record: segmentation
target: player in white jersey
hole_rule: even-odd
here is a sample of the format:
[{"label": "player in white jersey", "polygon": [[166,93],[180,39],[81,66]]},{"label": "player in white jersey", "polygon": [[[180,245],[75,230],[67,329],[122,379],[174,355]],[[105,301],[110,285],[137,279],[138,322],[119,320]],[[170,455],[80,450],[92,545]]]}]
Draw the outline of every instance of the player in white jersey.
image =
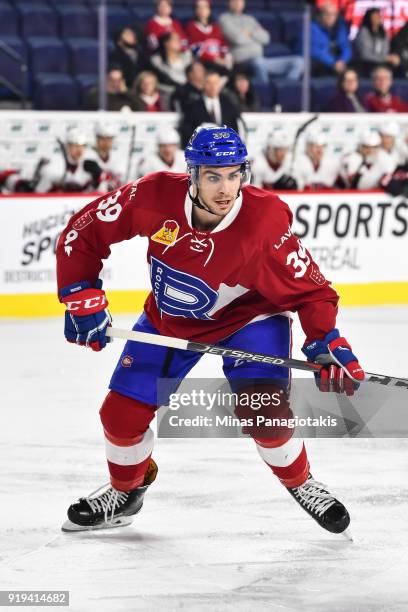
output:
[{"label": "player in white jersey", "polygon": [[295,169],[296,167],[295,176],[299,190],[313,190],[329,188],[334,188],[338,179],[340,168],[340,160],[327,151],[327,140],[325,134],[318,130],[310,130],[306,133],[305,142],[306,145],[304,153],[300,154],[296,160]]},{"label": "player in white jersey", "polygon": [[272,133],[268,138],[265,149],[255,158],[252,164],[252,185],[266,189],[273,189],[277,190],[296,189],[297,185],[295,180],[292,175],[292,156],[289,151],[290,141],[286,133]]},{"label": "player in white jersey", "polygon": [[403,136],[402,142],[400,146],[401,161],[399,162],[402,164],[407,164],[408,162],[408,130],[405,130]]},{"label": "player in white jersey", "polygon": [[124,165],[119,156],[113,149],[113,145],[116,134],[115,128],[110,124],[98,123],[95,132],[95,146],[86,150],[85,155],[85,168],[92,173],[96,182],[98,182],[98,191],[104,192],[113,190],[117,188],[125,182],[124,170]]},{"label": "player in white jersey", "polygon": [[378,130],[381,141],[380,149],[384,151],[388,154],[395,166],[404,163],[404,152],[398,142],[398,137],[400,132],[400,128],[396,122],[387,122],[379,126]]},{"label": "player in white jersey", "polygon": [[361,135],[359,141],[359,145],[357,150],[343,157],[342,163],[341,174],[345,184],[348,188],[366,190],[377,188],[381,186],[381,181],[385,175],[393,173],[397,164],[386,151],[380,149],[381,141],[380,135],[376,131],[366,130]]},{"label": "player in white jersey", "polygon": [[54,155],[52,159],[47,159],[41,160],[37,169],[37,175],[35,179],[35,192],[40,193],[46,193],[55,191],[76,192],[85,192],[94,191],[96,186],[93,175],[84,168],[86,144],[86,136],[76,128],[67,130],[65,142],[61,147],[61,152]]},{"label": "player in white jersey", "polygon": [[152,172],[163,171],[179,173],[185,172],[186,165],[183,152],[180,148],[180,137],[176,130],[172,128],[168,128],[160,131],[157,140],[157,151],[141,160],[139,165],[137,174],[140,177]]}]

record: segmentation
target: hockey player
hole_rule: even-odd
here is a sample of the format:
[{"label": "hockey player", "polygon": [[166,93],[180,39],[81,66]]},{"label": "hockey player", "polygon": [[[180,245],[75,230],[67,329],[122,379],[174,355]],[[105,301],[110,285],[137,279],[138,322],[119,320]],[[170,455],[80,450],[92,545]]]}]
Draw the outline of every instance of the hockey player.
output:
[{"label": "hockey player", "polygon": [[381,187],[381,182],[385,175],[392,174],[397,165],[387,152],[380,149],[381,139],[377,131],[366,130],[360,135],[359,144],[357,150],[344,156],[342,162],[341,175],[347,188],[366,190],[373,189]]},{"label": "hockey player", "polygon": [[290,142],[288,136],[284,133],[274,132],[268,138],[265,150],[259,155],[255,159],[251,165],[252,184],[265,189],[286,190],[292,190],[297,188],[297,184],[292,175],[292,156],[289,152]]},{"label": "hockey player", "polygon": [[[326,364],[317,382],[321,389],[349,389],[364,378],[364,374],[349,344],[335,327],[338,297],[291,228],[292,215],[287,205],[270,192],[248,185],[249,171],[246,148],[237,133],[226,126],[196,129],[185,151],[188,174],[154,173],[95,200],[72,218],[59,240],[57,250],[57,270],[60,301],[66,305],[65,336],[68,341],[99,351],[107,345],[106,329],[111,323],[107,299],[98,278],[103,260],[109,256],[111,244],[139,235],[149,238],[148,259],[150,265],[152,288],[134,330],[217,343],[227,347],[289,355],[291,348],[291,322],[287,311],[297,311],[306,336],[303,351],[309,360]],[[100,411],[105,436],[110,485],[70,505],[63,529],[69,531],[85,530],[127,525],[141,508],[145,491],[155,478],[157,467],[152,458],[153,434],[149,426],[157,408],[156,382],[161,376],[181,380],[199,360],[200,354],[131,342],[127,342],[112,377],[109,392]],[[328,531],[339,533],[346,529],[350,520],[346,507],[311,476],[304,443],[288,428],[281,428],[278,436],[252,433],[259,454],[300,506]],[[252,388],[270,386],[273,390],[275,378],[288,380],[288,370],[274,365],[224,358],[224,372],[231,384]],[[284,400],[279,409],[287,416],[291,411]]]},{"label": "hockey player", "polygon": [[395,167],[403,162],[403,152],[396,142],[400,132],[397,122],[384,122],[378,129],[381,141],[380,149],[388,154],[391,160],[395,165]]},{"label": "hockey player", "polygon": [[335,187],[338,179],[340,168],[340,162],[336,157],[327,151],[327,140],[325,134],[318,130],[313,129],[306,132],[305,142],[306,146],[305,153],[300,154],[296,161],[295,167],[296,167],[295,177],[300,190],[310,190],[331,189]]},{"label": "hockey player", "polygon": [[54,155],[52,159],[45,159],[41,160],[38,166],[35,179],[35,192],[40,193],[46,193],[54,191],[77,192],[81,192],[94,191],[97,187],[94,176],[84,168],[84,155],[86,147],[86,138],[84,134],[76,128],[67,129],[65,143],[61,145],[61,152]]},{"label": "hockey player", "polygon": [[124,179],[123,170],[123,166],[118,155],[113,150],[113,145],[115,134],[115,129],[111,124],[98,123],[95,130],[95,135],[96,141],[95,146],[90,149],[86,150],[84,157],[84,168],[92,174],[98,191],[104,192],[113,190],[121,185]]},{"label": "hockey player", "polygon": [[154,153],[141,160],[137,174],[140,177],[152,172],[165,171],[177,173],[184,172],[185,168],[185,162],[183,153],[180,149],[180,136],[174,128],[165,128],[159,132],[157,139],[157,152]]}]

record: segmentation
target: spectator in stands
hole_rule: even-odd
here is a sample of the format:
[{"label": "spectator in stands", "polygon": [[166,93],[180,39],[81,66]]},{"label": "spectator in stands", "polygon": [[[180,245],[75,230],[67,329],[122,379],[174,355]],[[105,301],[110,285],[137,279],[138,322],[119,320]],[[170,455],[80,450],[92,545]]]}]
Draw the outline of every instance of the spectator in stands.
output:
[{"label": "spectator in stands", "polygon": [[211,16],[211,8],[209,0],[196,0],[195,5],[195,12],[194,19],[188,22],[186,29],[189,44],[194,56],[200,59],[206,67],[215,69],[223,75],[229,74],[232,64],[232,58],[222,32],[220,26],[212,21]]},{"label": "spectator in stands", "polygon": [[[346,67],[352,56],[352,52],[351,45],[349,40],[347,27],[343,20],[339,17],[338,11],[333,4],[327,3],[319,8],[317,19],[312,21],[311,30],[311,42],[312,76],[327,76],[339,74],[345,71]],[[298,49],[301,50],[303,42],[300,39]]]},{"label": "spectator in stands", "polygon": [[182,146],[185,147],[194,131],[200,124],[207,123],[221,125],[226,125],[240,132],[240,113],[238,108],[233,102],[230,95],[221,92],[222,86],[222,80],[220,75],[215,71],[208,71],[205,77],[203,92],[198,102],[192,103],[186,107],[185,112],[180,125],[180,130],[182,137]]},{"label": "spectator in stands", "polygon": [[275,132],[270,135],[265,148],[262,154],[257,155],[251,165],[251,181],[254,185],[265,189],[286,190],[297,189],[297,183],[293,176],[292,161],[292,156],[289,152],[290,142],[286,133],[282,132]]},{"label": "spectator in stands", "polygon": [[329,101],[325,110],[328,112],[339,112],[343,113],[350,112],[366,112],[364,102],[358,93],[359,83],[359,78],[357,72],[351,68],[347,68],[344,72],[339,75],[337,91]]},{"label": "spectator in stands", "polygon": [[125,171],[123,162],[120,156],[114,152],[113,145],[116,132],[115,128],[110,124],[101,122],[97,124],[95,131],[95,146],[85,150],[84,157],[84,169],[93,176],[94,182],[98,187],[98,191],[108,192],[117,188],[125,182],[124,170]]},{"label": "spectator in stands", "polygon": [[42,159],[37,169],[35,184],[35,192],[40,193],[57,192],[84,192],[93,191],[98,188],[99,181],[89,172],[84,167],[86,144],[86,139],[84,134],[75,128],[70,128],[67,133],[64,145],[62,145],[60,154],[53,154],[52,159]]},{"label": "spectator in stands", "polygon": [[381,186],[381,181],[385,175],[392,174],[395,168],[394,163],[385,151],[380,150],[381,139],[377,131],[366,130],[360,135],[359,144],[357,150],[344,156],[342,160],[341,175],[347,189],[373,189]]},{"label": "spectator in stands", "polygon": [[[106,85],[107,97],[107,110],[112,111],[135,110],[133,100],[127,88],[123,73],[121,69],[117,67],[111,67],[107,75]],[[99,89],[95,86],[87,94],[84,106],[84,110],[97,110],[99,107]]]},{"label": "spectator in stands", "polygon": [[167,33],[175,32],[179,35],[183,48],[187,48],[187,39],[186,34],[180,22],[177,20],[171,17],[172,11],[172,4],[171,0],[157,0],[156,5],[156,14],[147,22],[145,29],[145,34],[147,41],[148,48],[151,52],[155,52],[159,47],[159,42],[162,36]]},{"label": "spectator in stands", "polygon": [[180,139],[176,130],[172,128],[160,130],[157,140],[157,151],[141,160],[138,169],[138,178],[152,172],[163,171],[179,173],[186,172],[186,165],[183,152],[180,148]]},{"label": "spectator in stands", "polygon": [[143,50],[140,45],[135,31],[129,27],[124,27],[118,34],[115,41],[115,48],[109,56],[109,65],[119,67],[122,71],[127,87],[131,87],[138,73],[142,71],[146,66],[146,62]]},{"label": "spectator in stands", "polygon": [[400,66],[398,72],[398,76],[404,77],[408,77],[408,21],[391,40],[391,53],[399,57],[400,62]]},{"label": "spectator in stands", "polygon": [[380,149],[388,155],[396,166],[404,162],[404,154],[401,147],[398,144],[397,140],[400,130],[399,125],[395,122],[383,122],[378,129],[381,141]]},{"label": "spectator in stands", "polygon": [[299,190],[312,190],[330,189],[334,188],[337,184],[340,171],[340,160],[326,150],[327,142],[325,134],[318,130],[313,129],[306,133],[305,141],[306,147],[304,153],[300,154],[296,162],[295,180],[296,179]]},{"label": "spectator in stands", "polygon": [[220,16],[219,22],[225,37],[230,46],[235,66],[238,70],[250,71],[254,79],[262,83],[269,83],[269,75],[280,76],[296,80],[300,78],[303,72],[303,58],[297,56],[263,57],[263,47],[270,42],[270,35],[252,15],[244,14],[245,0],[229,0],[228,11]]},{"label": "spectator in stands", "polygon": [[382,66],[375,69],[372,74],[372,84],[374,91],[367,94],[364,101],[368,111],[373,112],[408,112],[408,104],[402,100],[399,96],[394,95],[390,92],[393,82],[392,72],[387,66]]},{"label": "spectator in stands", "polygon": [[256,112],[260,110],[260,104],[258,96],[254,87],[251,83],[247,74],[242,72],[238,72],[233,75],[232,81],[229,88],[238,107],[241,112]]},{"label": "spectator in stands", "polygon": [[206,71],[204,65],[199,61],[194,61],[188,65],[185,72],[186,74],[186,83],[180,87],[178,87],[171,97],[170,104],[171,110],[178,112],[184,113],[187,106],[191,103],[199,101],[203,90]]},{"label": "spectator in stands", "polygon": [[355,59],[358,71],[361,76],[369,76],[372,70],[376,67],[386,63],[393,67],[397,67],[400,63],[399,55],[390,53],[390,43],[383,26],[381,13],[378,8],[372,8],[366,11],[366,12],[354,42]]},{"label": "spectator in stands", "polygon": [[168,32],[161,36],[159,44],[159,50],[151,58],[151,64],[158,77],[163,90],[172,93],[177,87],[186,84],[186,68],[191,63],[192,57],[190,50],[183,51],[180,36],[175,32]]},{"label": "spectator in stands", "polygon": [[134,99],[134,108],[136,111],[151,112],[158,112],[167,110],[165,102],[158,89],[158,80],[156,75],[150,71],[142,71],[135,80],[131,92]]}]

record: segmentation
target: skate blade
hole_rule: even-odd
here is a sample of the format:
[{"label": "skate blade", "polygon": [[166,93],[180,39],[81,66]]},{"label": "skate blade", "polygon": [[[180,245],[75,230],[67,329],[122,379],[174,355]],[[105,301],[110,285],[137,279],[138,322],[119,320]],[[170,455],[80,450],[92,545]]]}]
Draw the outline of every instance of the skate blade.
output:
[{"label": "skate blade", "polygon": [[344,537],[347,541],[351,542],[355,541],[353,539],[353,537],[349,529],[347,529],[340,534],[340,535]]},{"label": "skate blade", "polygon": [[133,521],[133,517],[129,516],[130,517],[123,517],[115,519],[113,522],[103,523],[97,526],[85,526],[79,525],[74,523],[69,520],[65,521],[61,528],[62,532],[69,532],[90,531],[103,530],[115,528],[122,527],[130,525]]}]

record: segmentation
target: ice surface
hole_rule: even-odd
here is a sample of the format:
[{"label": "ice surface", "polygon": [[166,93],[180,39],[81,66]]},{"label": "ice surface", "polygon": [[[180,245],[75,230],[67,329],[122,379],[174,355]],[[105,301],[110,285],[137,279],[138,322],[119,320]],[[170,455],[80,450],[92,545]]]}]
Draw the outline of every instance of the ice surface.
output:
[{"label": "ice surface", "polygon": [[[2,347],[0,432],[1,496],[0,589],[70,589],[71,611],[148,611],[169,610],[343,612],[407,611],[408,607],[408,555],[407,486],[408,446],[407,440],[308,440],[307,445],[314,476],[327,484],[346,504],[352,517],[353,543],[323,531],[299,508],[260,460],[252,442],[246,439],[158,440],[154,452],[160,475],[147,494],[143,511],[136,517],[133,526],[107,532],[64,534],[59,530],[69,504],[80,495],[88,494],[107,480],[102,433],[97,412],[105,393],[106,383],[123,344],[117,341],[100,355],[66,344],[62,336],[62,322],[55,320],[1,322]],[[406,355],[408,308],[404,307],[342,310],[338,324],[369,371],[408,377]],[[193,372],[193,376],[222,376],[218,358],[205,356]],[[299,357],[303,337],[296,323],[294,356]],[[115,323],[122,327],[131,326],[129,318],[117,318]]]}]

